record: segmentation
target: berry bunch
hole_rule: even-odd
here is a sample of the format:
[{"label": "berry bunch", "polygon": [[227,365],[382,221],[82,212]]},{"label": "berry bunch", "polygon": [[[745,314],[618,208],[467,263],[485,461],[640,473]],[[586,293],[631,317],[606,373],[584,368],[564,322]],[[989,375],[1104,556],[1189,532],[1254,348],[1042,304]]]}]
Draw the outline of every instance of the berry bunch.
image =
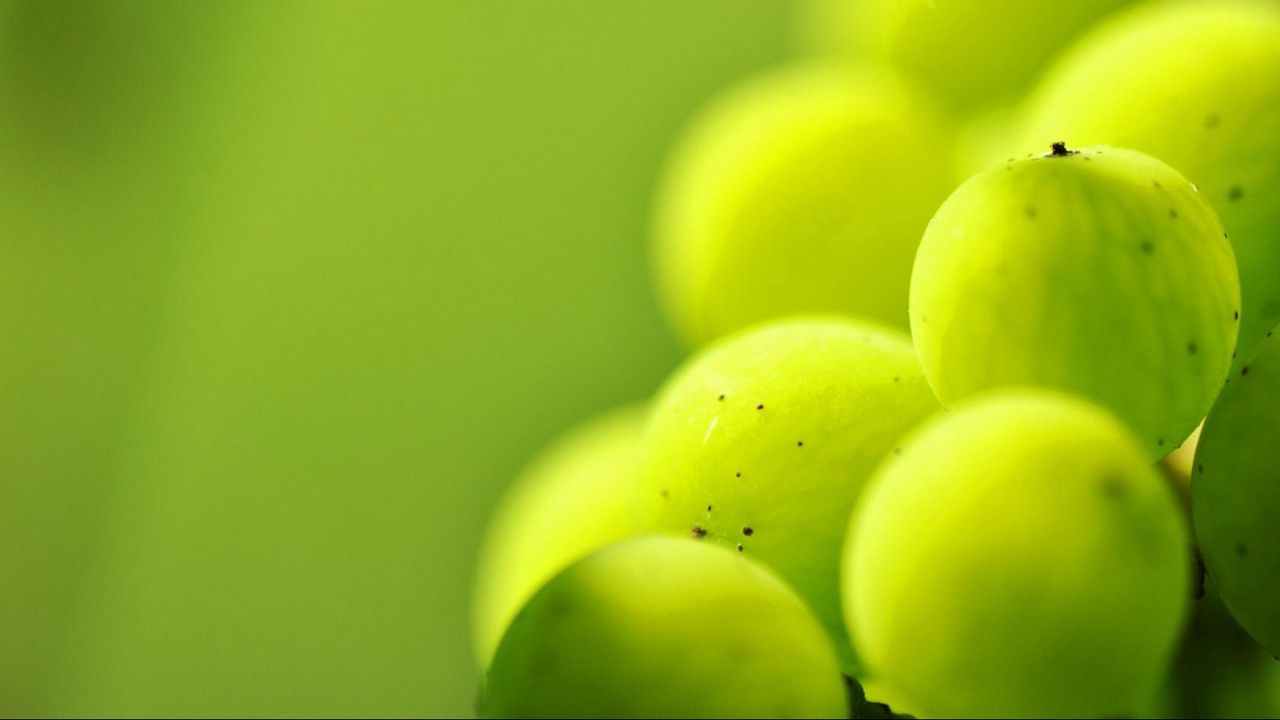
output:
[{"label": "berry bunch", "polygon": [[674,326],[696,351],[646,405],[597,420],[551,447],[509,491],[482,552],[476,594],[477,653],[484,676],[481,711],[485,716],[753,717],[1087,717],[1280,715],[1280,490],[1280,262],[1280,5],[1271,0],[1125,2],[813,0],[802,33],[814,58],[745,83],[711,104],[675,147],[656,190],[652,251],[657,290]]}]

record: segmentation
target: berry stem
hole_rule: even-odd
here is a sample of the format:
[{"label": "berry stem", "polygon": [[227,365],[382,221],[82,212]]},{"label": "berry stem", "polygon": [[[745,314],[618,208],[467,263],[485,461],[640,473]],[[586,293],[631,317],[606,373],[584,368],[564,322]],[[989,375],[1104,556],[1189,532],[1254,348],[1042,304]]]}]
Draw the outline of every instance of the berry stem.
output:
[{"label": "berry stem", "polygon": [[1051,156],[1060,157],[1065,157],[1076,153],[1068,150],[1064,141],[1058,141],[1051,144]]}]

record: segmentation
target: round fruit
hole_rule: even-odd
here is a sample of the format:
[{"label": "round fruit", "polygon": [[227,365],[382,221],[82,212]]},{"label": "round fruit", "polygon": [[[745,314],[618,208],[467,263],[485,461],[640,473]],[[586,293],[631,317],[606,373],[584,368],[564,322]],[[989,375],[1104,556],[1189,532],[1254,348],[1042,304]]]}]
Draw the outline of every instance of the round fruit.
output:
[{"label": "round fruit", "polygon": [[567,566],[592,551],[632,534],[635,526],[631,505],[646,414],[641,408],[627,408],[601,417],[568,433],[541,453],[506,493],[492,518],[478,561],[473,616],[476,657],[484,668],[512,618],[545,581]]},{"label": "round fruit", "polygon": [[783,582],[745,557],[683,538],[642,538],[606,548],[569,567],[541,589],[515,619],[497,651],[488,675],[481,715],[489,717],[807,717],[834,718],[846,715],[846,699],[836,658],[822,629],[798,597]]},{"label": "round fruit", "polygon": [[1231,248],[1212,209],[1187,180],[1165,164],[1137,152],[1100,147],[1074,152],[1057,143],[1052,154],[1008,162],[965,183],[946,201],[930,223],[917,256],[911,290],[912,330],[925,374],[944,404],[989,388],[1014,385],[1042,386],[1067,390],[1096,401],[1132,425],[1153,457],[1164,456],[1187,437],[1206,413],[1226,377],[1239,321],[1239,291]]},{"label": "round fruit", "polygon": [[1241,630],[1210,586],[1202,597],[1195,602],[1190,622],[1173,667],[1155,700],[1137,716],[1160,718],[1280,718],[1280,665]]},{"label": "round fruit", "polygon": [[930,215],[952,186],[953,151],[950,142],[926,105],[892,76],[867,69],[819,65],[792,68],[746,83],[712,105],[694,123],[672,157],[658,190],[653,231],[655,279],[669,314],[685,338],[695,345],[763,320],[798,313],[835,313],[860,315],[905,328],[907,291],[914,252]]},{"label": "round fruit", "polygon": [[1076,35],[1115,9],[1128,5],[1132,0],[937,0],[809,0],[801,19],[801,42],[810,49],[887,60],[893,67],[943,98],[958,114],[970,116],[1017,100],[1040,72]]},{"label": "round fruit", "polygon": [[1192,180],[1217,211],[1232,242],[1239,267],[1242,300],[1238,366],[1267,331],[1280,322],[1280,4],[1271,0],[1196,0],[1192,2],[1154,2],[1128,12],[1093,32],[1059,62],[1031,101],[1030,138],[1065,137],[1082,144],[1106,144],[1132,148],[1160,158]]},{"label": "round fruit", "polygon": [[1223,600],[1244,629],[1273,655],[1280,656],[1280,527],[1280,338],[1279,328],[1262,342],[1256,355],[1247,361],[1227,386],[1206,420],[1197,451],[1191,485],[1194,526],[1205,565]]},{"label": "round fruit", "polygon": [[902,455],[890,458],[876,473],[853,514],[845,556],[843,601],[857,650],[869,673],[911,700],[903,706],[942,717],[1106,717],[1132,710],[1155,689],[1172,654],[1189,598],[1189,538],[1175,499],[1128,430],[1114,417],[1090,403],[1048,390],[1000,390],[936,418],[904,440]]},{"label": "round fruit", "polygon": [[[656,403],[647,439],[642,501],[654,510],[654,527],[731,548],[771,566],[808,601],[836,638],[844,638],[838,595],[839,556],[848,515],[865,479],[906,430],[938,408],[906,338],[895,332],[847,321],[814,319],[778,322],[726,340],[700,353],[667,384]],[[853,668],[852,657],[846,657],[846,668]]]}]

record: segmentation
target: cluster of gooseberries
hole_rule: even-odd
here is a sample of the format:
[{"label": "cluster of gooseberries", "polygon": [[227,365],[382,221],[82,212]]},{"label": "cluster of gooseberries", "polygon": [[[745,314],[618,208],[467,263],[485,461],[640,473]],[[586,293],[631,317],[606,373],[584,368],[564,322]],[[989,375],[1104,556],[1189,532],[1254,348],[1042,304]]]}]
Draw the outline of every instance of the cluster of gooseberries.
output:
[{"label": "cluster of gooseberries", "polygon": [[674,147],[654,200],[652,259],[659,297],[673,325],[695,351],[648,403],[592,420],[545,450],[509,490],[493,519],[477,571],[475,630],[483,716],[687,717],[1128,717],[1280,716],[1280,443],[1280,239],[1280,4],[1270,0],[1129,1],[965,0],[811,0],[802,23],[811,58],[747,82],[709,104]]}]

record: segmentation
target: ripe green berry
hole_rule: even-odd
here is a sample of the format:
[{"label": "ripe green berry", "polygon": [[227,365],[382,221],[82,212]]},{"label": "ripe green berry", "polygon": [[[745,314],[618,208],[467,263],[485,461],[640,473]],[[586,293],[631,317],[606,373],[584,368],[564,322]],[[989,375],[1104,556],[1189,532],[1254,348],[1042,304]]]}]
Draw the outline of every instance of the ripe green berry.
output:
[{"label": "ripe green berry", "polygon": [[629,408],[602,416],[568,433],[542,452],[507,491],[491,520],[478,561],[473,610],[475,653],[481,667],[486,667],[511,618],[546,581],[569,564],[596,549],[634,533],[635,524],[632,502],[646,411],[639,408]]},{"label": "ripe green berry", "polygon": [[1280,4],[1270,0],[1196,0],[1192,2],[1153,2],[1115,18],[1086,37],[1047,75],[1029,106],[1028,137],[1067,137],[1080,144],[1106,144],[1132,148],[1162,159],[1193,181],[1219,214],[1233,245],[1239,269],[1242,299],[1239,344],[1235,369],[1280,318]]},{"label": "ripe green berry", "polygon": [[1053,153],[1009,162],[969,180],[946,201],[930,223],[917,256],[911,291],[912,330],[925,374],[944,405],[991,387],[1025,385],[1058,388],[1087,397],[1116,413],[1136,430],[1152,458],[1165,455],[1187,437],[1206,413],[1227,375],[1239,320],[1239,291],[1231,248],[1214,213],[1191,183],[1165,164],[1137,152],[1099,147],[1072,152],[1058,143]]},{"label": "ripe green berry", "polygon": [[823,630],[796,594],[775,576],[744,556],[683,538],[640,538],[604,549],[569,567],[543,587],[513,621],[493,660],[482,705],[484,717],[587,717],[591,718],[740,717],[836,718],[846,715],[846,699],[836,657]]},{"label": "ripe green berry", "polygon": [[1209,581],[1202,597],[1194,601],[1194,609],[1175,662],[1154,700],[1139,711],[1138,717],[1167,718],[1280,718],[1280,664],[1252,640],[1234,621]]},{"label": "ripe green berry", "polygon": [[807,0],[800,21],[801,42],[806,49],[882,60],[945,100],[955,113],[967,117],[1015,102],[1034,81],[1040,71],[1085,28],[1133,0],[967,0]]},{"label": "ripe green berry", "polygon": [[844,607],[859,656],[872,677],[899,693],[901,706],[936,717],[1105,717],[1132,711],[1155,689],[1172,654],[1189,598],[1189,538],[1177,502],[1128,429],[1115,417],[1090,403],[1049,390],[999,390],[938,416],[903,440],[903,453],[888,460],[875,474],[853,514],[844,558]]},{"label": "ripe green berry", "polygon": [[[770,566],[802,594],[836,638],[844,638],[838,594],[839,555],[849,512],[867,477],[904,432],[937,408],[907,339],[894,331],[846,321],[813,319],[778,322],[729,338],[704,350],[670,380],[657,399],[647,439],[642,499],[653,511],[653,527],[733,549]],[[847,669],[853,669],[852,657],[845,657]]]},{"label": "ripe green berry", "polygon": [[1263,341],[1256,355],[1246,361],[1222,393],[1205,422],[1195,460],[1191,484],[1193,517],[1203,561],[1223,600],[1244,629],[1273,655],[1280,656],[1280,455],[1280,337],[1279,328]]},{"label": "ripe green berry", "polygon": [[799,313],[850,313],[906,328],[905,308],[912,258],[929,217],[951,187],[953,153],[948,135],[925,103],[884,71],[829,65],[793,67],[750,81],[715,102],[697,119],[674,152],[659,186],[653,226],[653,257],[656,282],[669,315],[685,339],[696,345],[764,320]]}]

